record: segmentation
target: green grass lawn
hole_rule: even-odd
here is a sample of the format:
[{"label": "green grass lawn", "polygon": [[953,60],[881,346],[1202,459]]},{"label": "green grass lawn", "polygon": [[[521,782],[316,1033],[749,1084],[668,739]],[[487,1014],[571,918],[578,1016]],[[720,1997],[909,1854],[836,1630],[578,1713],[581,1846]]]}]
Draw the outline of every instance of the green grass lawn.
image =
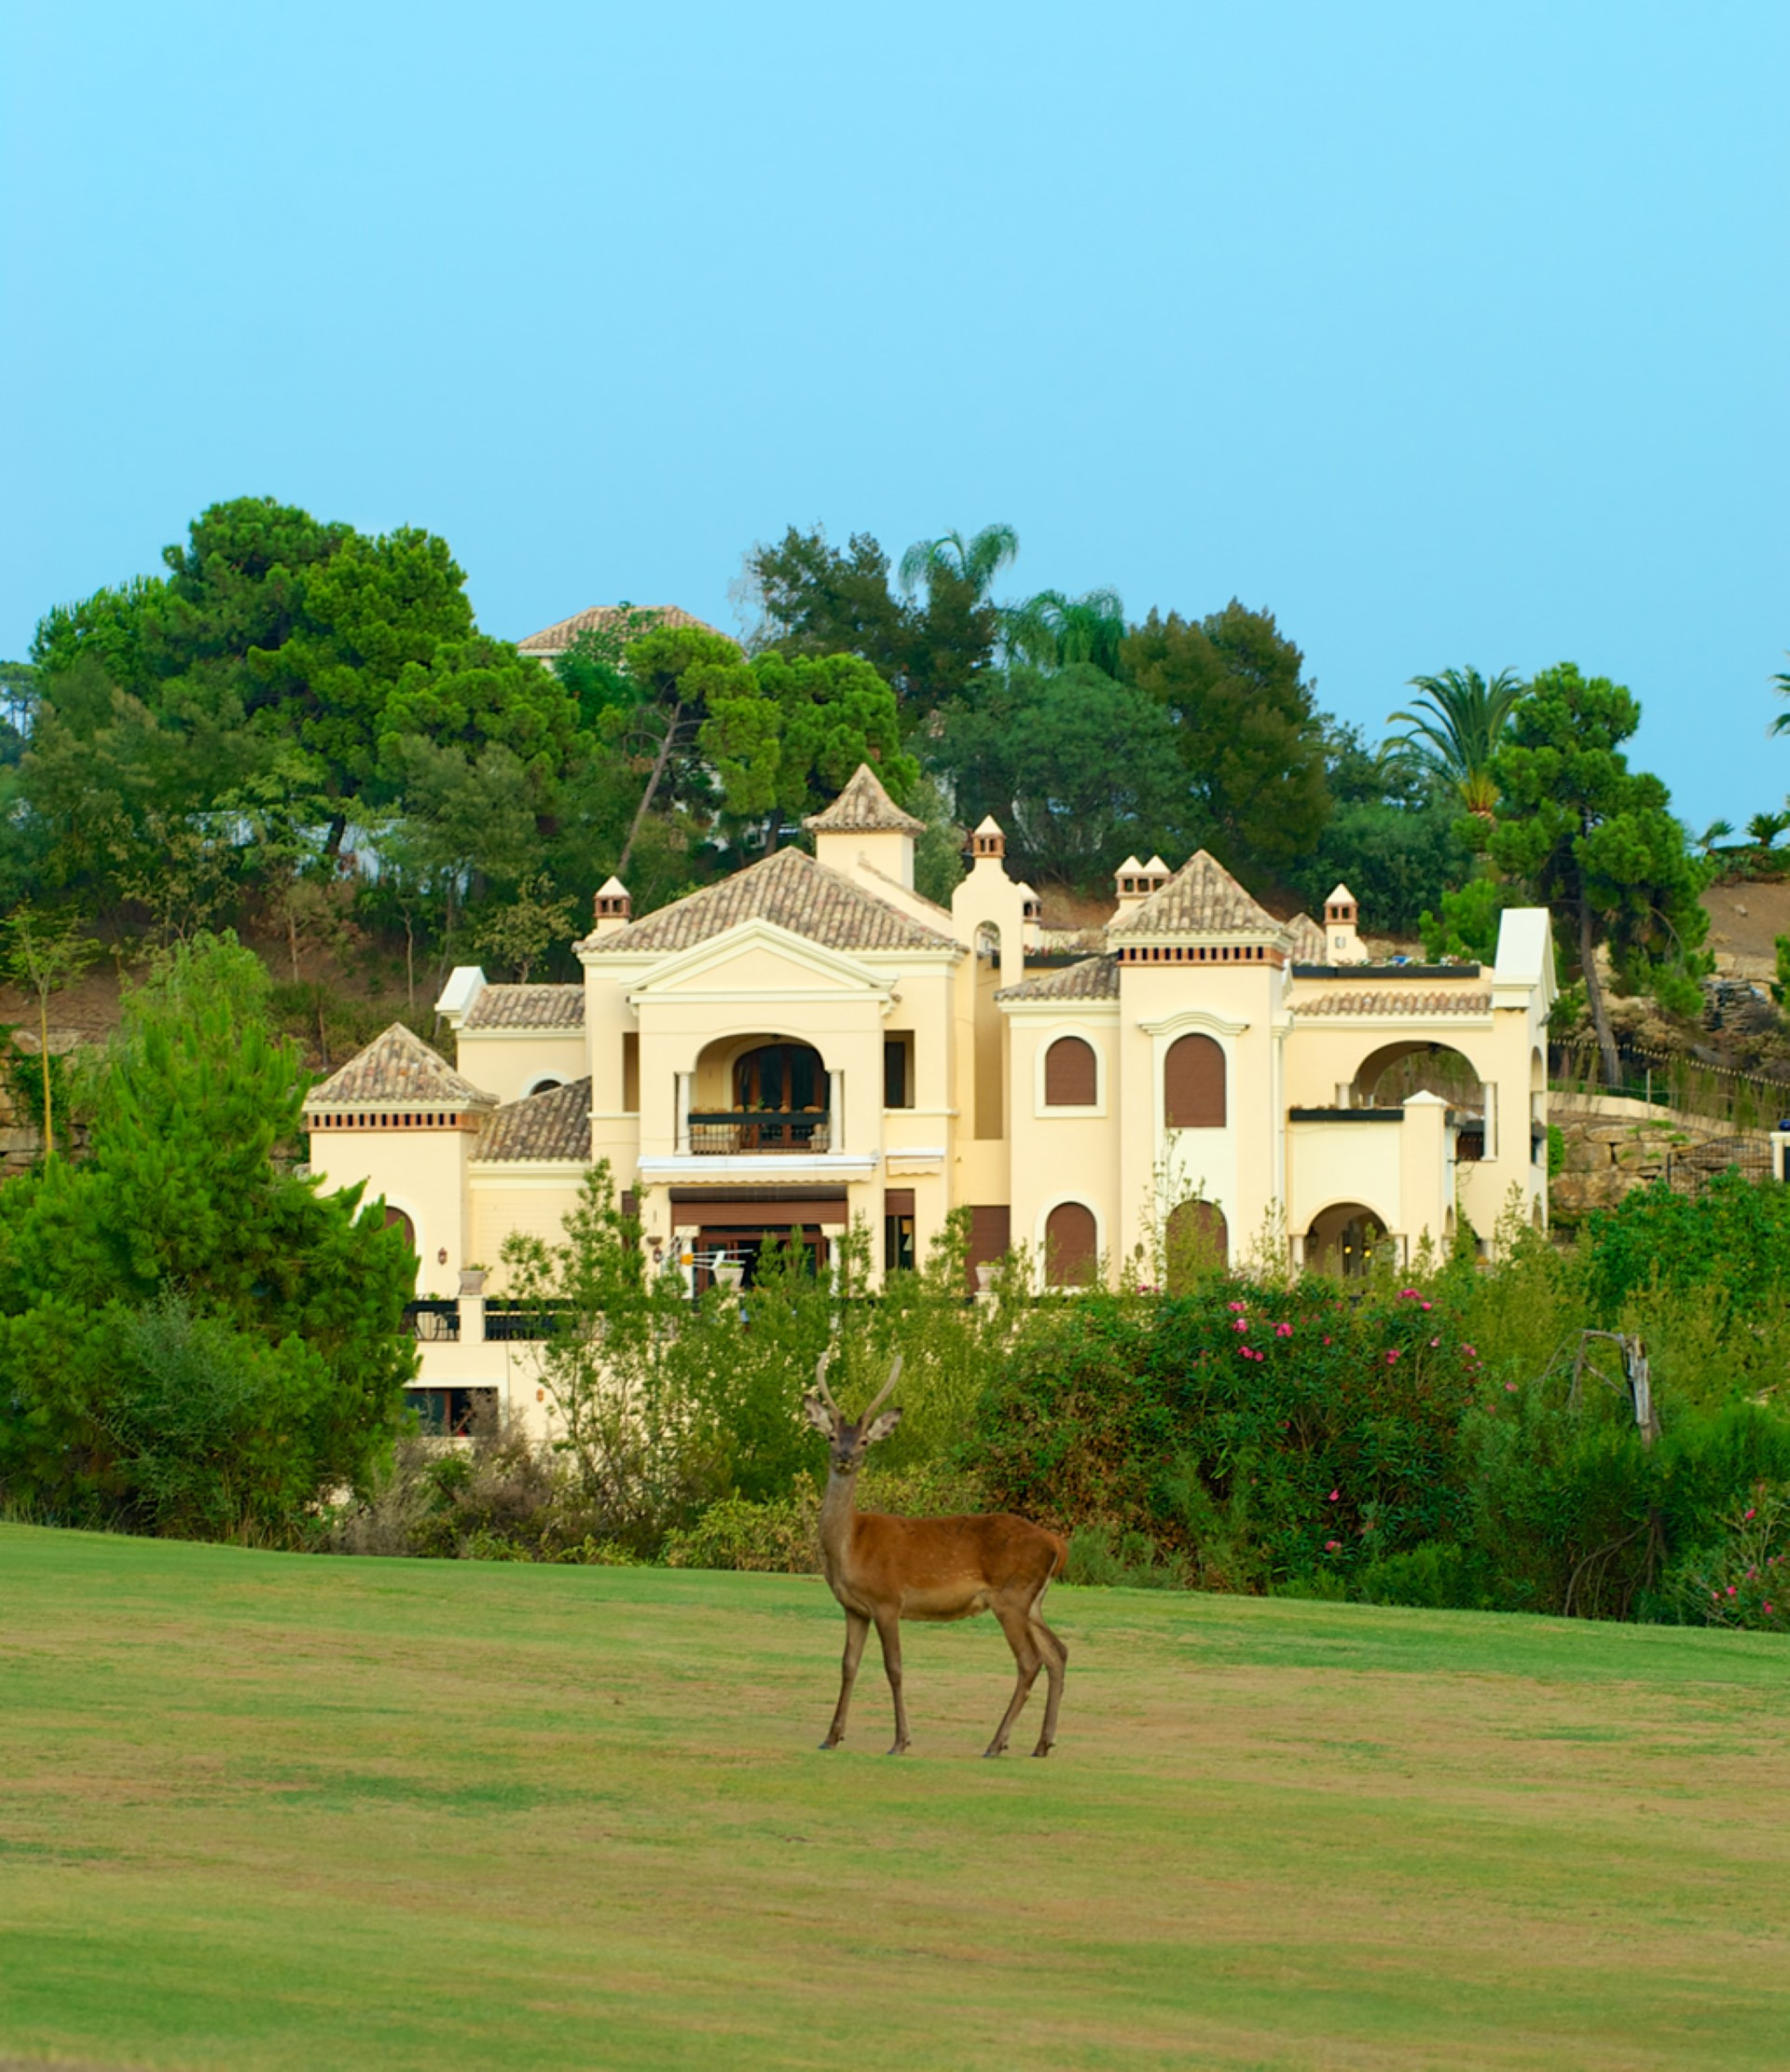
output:
[{"label": "green grass lawn", "polygon": [[1768,1637],[1150,1593],[1054,1591],[1049,1613],[1072,1651],[1060,1747],[1050,1761],[978,1759],[1009,1689],[1012,1658],[992,1622],[904,1631],[916,1752],[887,1760],[889,1711],[873,1639],[847,1747],[821,1755],[844,1622],[811,1579],[307,1558],[0,1526],[0,2062],[67,2059],[90,2067],[884,2066],[1782,2067],[1790,2063],[1790,1648]]}]

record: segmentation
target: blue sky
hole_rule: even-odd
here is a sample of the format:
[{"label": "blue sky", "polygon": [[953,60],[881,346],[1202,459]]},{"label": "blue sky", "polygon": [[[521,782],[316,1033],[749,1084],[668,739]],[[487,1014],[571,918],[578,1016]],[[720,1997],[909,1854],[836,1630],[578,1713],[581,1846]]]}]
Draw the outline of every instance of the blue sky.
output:
[{"label": "blue sky", "polygon": [[1784,464],[1790,259],[1782,90],[1790,70],[1790,7],[1686,5],[972,5],[926,13],[858,6],[309,5],[303,8],[1,0],[0,653],[21,654],[46,606],[147,569],[208,501],[267,492],[374,531],[417,522],[450,540],[485,627],[514,638],[596,601],[678,602],[727,627],[743,549],[795,522],[873,531],[894,555],[914,537],[1004,518],[1022,535],[1013,590],[1115,585],[1130,611],[1266,605],[1304,649],[1323,704],[1378,731],[1415,671],[1576,661],[1630,684],[1646,711],[1637,750],[1693,823],[1775,805],[1790,786],[1790,741],[1766,739],[1790,633]]}]

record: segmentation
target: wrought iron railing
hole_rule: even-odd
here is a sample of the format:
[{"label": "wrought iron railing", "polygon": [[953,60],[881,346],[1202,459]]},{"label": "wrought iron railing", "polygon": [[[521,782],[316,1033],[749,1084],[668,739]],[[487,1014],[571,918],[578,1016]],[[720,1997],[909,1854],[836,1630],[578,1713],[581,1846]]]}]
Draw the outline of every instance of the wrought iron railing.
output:
[{"label": "wrought iron railing", "polygon": [[461,1321],[458,1303],[451,1299],[425,1299],[413,1301],[406,1305],[406,1321],[414,1336],[423,1342],[457,1342],[461,1334]]},{"label": "wrought iron railing", "polygon": [[823,1153],[831,1149],[830,1115],[826,1112],[691,1112],[688,1123],[690,1153],[700,1155],[722,1155],[738,1153]]}]

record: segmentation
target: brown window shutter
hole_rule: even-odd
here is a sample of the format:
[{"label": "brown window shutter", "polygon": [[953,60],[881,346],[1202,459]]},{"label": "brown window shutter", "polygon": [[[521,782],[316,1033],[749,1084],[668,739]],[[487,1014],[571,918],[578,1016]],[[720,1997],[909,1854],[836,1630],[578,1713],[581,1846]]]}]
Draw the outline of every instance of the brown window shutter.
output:
[{"label": "brown window shutter", "polygon": [[1050,1286],[1082,1286],[1093,1280],[1097,1260],[1097,1232],[1093,1211],[1081,1203],[1059,1204],[1047,1218],[1045,1235],[1046,1279]]},{"label": "brown window shutter", "polygon": [[1011,1250],[1011,1210],[1007,1205],[971,1207],[969,1245],[966,1263],[967,1286],[972,1293],[977,1286],[975,1269],[978,1264],[995,1263]]},{"label": "brown window shutter", "polygon": [[888,1188],[885,1193],[885,1214],[892,1214],[913,1215],[916,1211],[916,1190]]},{"label": "brown window shutter", "polygon": [[1164,1119],[1168,1127],[1221,1127],[1226,1123],[1226,1060],[1221,1047],[1208,1036],[1188,1033],[1172,1043],[1164,1064]]},{"label": "brown window shutter", "polygon": [[1096,1062],[1094,1051],[1086,1042],[1077,1037],[1061,1037],[1051,1044],[1045,1056],[1045,1106],[1050,1107],[1093,1107],[1097,1099]]}]

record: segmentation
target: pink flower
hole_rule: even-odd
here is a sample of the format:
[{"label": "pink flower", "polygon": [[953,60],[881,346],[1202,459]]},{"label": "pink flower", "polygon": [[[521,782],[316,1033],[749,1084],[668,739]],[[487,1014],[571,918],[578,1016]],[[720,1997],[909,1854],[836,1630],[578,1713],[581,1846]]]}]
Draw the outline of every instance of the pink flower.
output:
[{"label": "pink flower", "polygon": [[1323,1343],[1327,1347],[1332,1344],[1332,1338],[1329,1335],[1324,1335]]},{"label": "pink flower", "polygon": [[1386,1351],[1385,1358],[1385,1363],[1389,1366],[1397,1361],[1399,1354],[1396,1348]]},{"label": "pink flower", "polygon": [[1440,1341],[1439,1336],[1431,1339],[1428,1343],[1432,1348],[1439,1346]]},{"label": "pink flower", "polygon": [[1768,1616],[1771,1615],[1773,1611],[1773,1608],[1769,1603],[1766,1603],[1763,1607],[1764,1614]]},{"label": "pink flower", "polygon": [[1432,1309],[1433,1305],[1430,1301],[1423,1301],[1422,1307],[1425,1311],[1428,1311]]},{"label": "pink flower", "polygon": [[1518,1386],[1515,1382],[1508,1382],[1504,1385],[1506,1392],[1516,1392]]},{"label": "pink flower", "polygon": [[1731,1598],[1737,1595],[1737,1587],[1731,1584],[1728,1586],[1727,1593],[1728,1596]]},{"label": "pink flower", "polygon": [[1419,1292],[1412,1288],[1408,1288],[1401,1291],[1399,1299],[1419,1299]]},{"label": "pink flower", "polygon": [[1333,1502],[1340,1500],[1340,1488],[1333,1488],[1327,1500]]},{"label": "pink flower", "polygon": [[1478,1358],[1476,1350],[1471,1345],[1463,1344],[1461,1350],[1466,1357],[1472,1358]]},{"label": "pink flower", "polygon": [[1227,1305],[1228,1309],[1235,1314],[1245,1310],[1246,1305],[1240,1301],[1234,1301]]},{"label": "pink flower", "polygon": [[1750,1521],[1756,1515],[1755,1509],[1750,1509],[1743,1513],[1743,1522]]},{"label": "pink flower", "polygon": [[1233,1323],[1233,1329],[1239,1333],[1246,1333],[1248,1328],[1247,1319],[1239,1317]]},{"label": "pink flower", "polygon": [[1325,1542],[1325,1551],[1329,1552],[1341,1551],[1342,1542],[1332,1540]]},{"label": "pink flower", "polygon": [[1280,1322],[1275,1327],[1275,1336],[1287,1337],[1293,1335],[1293,1325],[1289,1322]]}]

